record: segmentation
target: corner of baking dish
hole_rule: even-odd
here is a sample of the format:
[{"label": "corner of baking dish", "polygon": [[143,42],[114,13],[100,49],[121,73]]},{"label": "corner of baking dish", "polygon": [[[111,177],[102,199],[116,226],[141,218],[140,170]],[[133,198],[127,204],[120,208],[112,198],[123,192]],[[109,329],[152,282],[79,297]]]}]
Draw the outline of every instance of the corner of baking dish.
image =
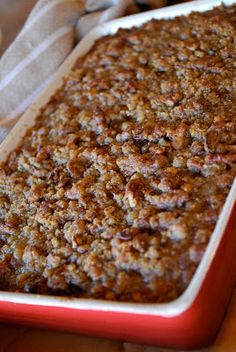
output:
[{"label": "corner of baking dish", "polygon": [[[181,314],[190,308],[198,294],[222,239],[236,199],[236,179],[232,186],[206,250],[190,284],[184,293],[177,299],[171,302],[158,304],[152,303],[147,303],[143,304],[139,303],[117,302],[91,299],[69,298],[43,295],[6,292],[0,292],[0,302],[11,302],[17,304],[25,304],[39,306],[55,307],[85,310],[149,315],[153,315],[165,317],[173,317]],[[222,2],[226,5],[232,5],[236,0],[211,0],[207,1],[203,0],[198,0],[187,3],[176,5],[126,17],[109,22],[101,25],[92,30],[79,44],[61,67],[53,78],[52,81],[32,106],[28,109],[9,134],[0,147],[0,161],[3,161],[12,150],[16,147],[28,128],[32,126],[42,106],[46,104],[54,92],[62,85],[63,79],[75,64],[78,58],[87,53],[93,44],[95,40],[104,35],[115,33],[120,28],[129,28],[133,26],[137,26],[153,18],[159,19],[175,17],[179,15],[186,15],[193,11],[203,12],[221,4]]]}]

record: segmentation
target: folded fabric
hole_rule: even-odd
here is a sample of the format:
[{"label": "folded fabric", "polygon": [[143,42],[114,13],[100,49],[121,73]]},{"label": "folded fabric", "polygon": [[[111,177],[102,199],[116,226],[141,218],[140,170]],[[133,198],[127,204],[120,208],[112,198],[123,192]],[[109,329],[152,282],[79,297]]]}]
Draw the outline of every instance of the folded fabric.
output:
[{"label": "folded fabric", "polygon": [[[53,74],[63,62],[73,48],[76,42],[82,37],[92,28],[98,24],[103,23],[115,18],[139,11],[138,4],[145,4],[151,8],[163,6],[166,4],[167,0],[83,0],[39,0],[33,9],[26,22],[23,28],[13,43],[4,54],[0,60],[0,141],[4,138],[19,117],[32,102],[40,93],[50,80]],[[0,44],[1,42],[1,32],[0,34]]]}]

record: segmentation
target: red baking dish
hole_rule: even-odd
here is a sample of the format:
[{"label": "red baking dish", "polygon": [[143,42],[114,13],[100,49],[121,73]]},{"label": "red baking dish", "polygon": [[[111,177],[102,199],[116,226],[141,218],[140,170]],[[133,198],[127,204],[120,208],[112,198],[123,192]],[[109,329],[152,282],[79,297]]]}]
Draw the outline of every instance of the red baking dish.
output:
[{"label": "red baking dish", "polygon": [[[208,345],[216,334],[220,326],[236,280],[236,269],[234,263],[236,248],[236,181],[235,181],[228,196],[202,260],[188,288],[179,298],[171,302],[162,304],[151,304],[129,303],[88,299],[71,298],[7,292],[0,292],[0,319],[5,322],[38,326],[137,342],[148,344],[158,344],[164,346],[185,349],[198,348]],[[206,11],[220,4],[222,0],[202,0],[165,8],[120,19],[98,27],[91,32],[83,39],[60,69],[49,86],[37,101],[23,116],[0,147],[0,160],[4,160],[10,151],[14,149],[28,128],[32,126],[40,110],[46,103],[62,83],[63,78],[67,74],[78,58],[88,52],[95,40],[104,35],[116,32],[119,27],[130,27],[141,24],[152,18],[165,18],[188,14],[192,11]],[[227,5],[234,4],[236,0],[227,0],[223,2]]]}]

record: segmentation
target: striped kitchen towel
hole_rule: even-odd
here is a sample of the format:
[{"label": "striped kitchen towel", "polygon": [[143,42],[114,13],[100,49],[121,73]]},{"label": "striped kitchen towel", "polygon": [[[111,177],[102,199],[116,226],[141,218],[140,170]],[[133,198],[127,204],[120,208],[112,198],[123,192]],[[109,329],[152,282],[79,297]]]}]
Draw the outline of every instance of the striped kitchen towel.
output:
[{"label": "striped kitchen towel", "polygon": [[96,25],[121,16],[138,11],[137,3],[147,4],[150,8],[162,6],[166,4],[166,0],[61,0],[39,0],[36,4],[21,31],[13,43],[4,54],[0,60],[0,142],[5,137],[18,118],[35,99],[50,80],[53,74],[69,54],[80,37],[84,36],[90,29]]}]

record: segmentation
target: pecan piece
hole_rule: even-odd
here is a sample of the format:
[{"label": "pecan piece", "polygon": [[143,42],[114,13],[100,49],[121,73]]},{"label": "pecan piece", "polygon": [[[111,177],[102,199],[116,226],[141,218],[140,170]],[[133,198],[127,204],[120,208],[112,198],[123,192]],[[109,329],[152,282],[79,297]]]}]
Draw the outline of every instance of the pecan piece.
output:
[{"label": "pecan piece", "polygon": [[118,232],[115,236],[115,238],[126,241],[129,241],[130,240],[139,233],[139,229],[135,228],[127,228],[122,231]]},{"label": "pecan piece", "polygon": [[223,163],[228,164],[235,163],[236,161],[236,154],[210,154],[212,155],[207,155],[205,159],[206,164]]},{"label": "pecan piece", "polygon": [[145,196],[148,201],[153,205],[154,205],[159,209],[167,209],[165,210],[172,209],[182,207],[189,199],[189,195],[187,192],[180,190],[175,190],[173,191],[168,193],[164,193],[160,195],[152,195],[148,194]]},{"label": "pecan piece", "polygon": [[140,199],[144,186],[144,182],[141,176],[137,174],[134,174],[130,179],[127,184],[126,186],[125,195],[127,198],[130,206],[132,207],[136,207],[139,199]]},{"label": "pecan piece", "polygon": [[216,130],[209,130],[206,135],[205,140],[205,150],[208,152],[215,152],[220,140],[220,135],[218,131]]}]

